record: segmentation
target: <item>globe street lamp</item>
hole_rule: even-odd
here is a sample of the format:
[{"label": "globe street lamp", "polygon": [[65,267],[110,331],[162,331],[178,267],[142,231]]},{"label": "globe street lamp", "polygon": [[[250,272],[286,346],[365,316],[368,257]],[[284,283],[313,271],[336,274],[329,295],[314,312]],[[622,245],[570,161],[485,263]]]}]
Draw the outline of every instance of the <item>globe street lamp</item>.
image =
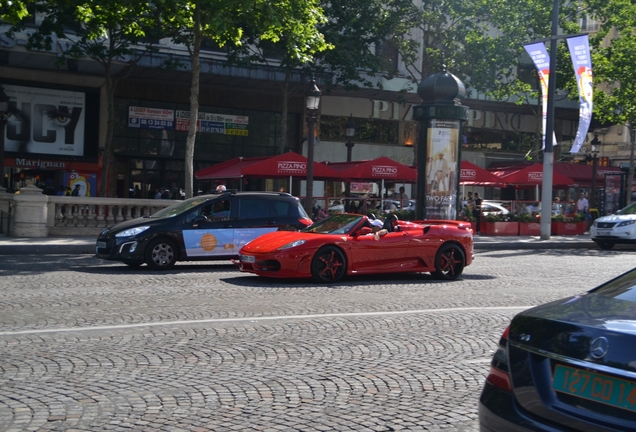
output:
[{"label": "globe street lamp", "polygon": [[[346,129],[345,132],[347,139],[346,145],[347,149],[347,162],[352,162],[352,149],[355,144],[352,140],[355,135],[356,125],[353,119],[351,114],[345,126]],[[346,182],[345,196],[349,198],[350,192],[350,182]]]},{"label": "globe street lamp", "polygon": [[4,181],[5,177],[4,172],[4,163],[5,131],[5,127],[7,123],[7,119],[9,114],[9,101],[10,99],[7,94],[6,94],[2,85],[0,85],[0,191],[4,190]]},{"label": "globe street lamp", "polygon": [[592,171],[592,179],[590,199],[589,206],[590,209],[598,209],[596,199],[597,196],[596,189],[598,158],[599,148],[602,143],[598,138],[598,133],[594,132],[594,137],[590,143],[591,145],[590,151],[586,158],[587,162],[592,161],[593,170]]},{"label": "globe street lamp", "polygon": [[308,92],[306,94],[306,108],[308,112],[307,122],[308,128],[307,145],[308,143],[307,157],[308,161],[307,165],[307,179],[305,205],[305,209],[310,217],[313,217],[313,192],[314,156],[315,134],[315,126],[317,119],[317,112],[319,108],[321,93],[317,86],[314,78],[313,77],[310,83]]}]

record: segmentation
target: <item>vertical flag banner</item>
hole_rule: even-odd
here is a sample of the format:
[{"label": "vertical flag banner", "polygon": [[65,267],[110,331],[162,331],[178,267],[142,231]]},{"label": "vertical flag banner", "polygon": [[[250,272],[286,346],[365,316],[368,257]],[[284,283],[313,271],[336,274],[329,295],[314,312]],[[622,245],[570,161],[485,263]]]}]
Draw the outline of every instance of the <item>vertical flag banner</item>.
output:
[{"label": "vertical flag banner", "polygon": [[[542,149],[545,149],[547,116],[548,94],[548,89],[550,70],[549,66],[550,60],[546,49],[544,43],[537,43],[526,45],[524,47],[534,63],[539,75],[541,87],[542,107],[542,117],[543,121],[542,136]],[[557,144],[556,138],[553,138],[553,145]]]},{"label": "vertical flag banner", "polygon": [[579,124],[576,136],[572,147],[569,153],[578,153],[587,135],[592,116],[593,104],[593,81],[591,57],[590,53],[588,36],[584,35],[566,39],[567,41],[578,86],[580,102],[579,120]]}]

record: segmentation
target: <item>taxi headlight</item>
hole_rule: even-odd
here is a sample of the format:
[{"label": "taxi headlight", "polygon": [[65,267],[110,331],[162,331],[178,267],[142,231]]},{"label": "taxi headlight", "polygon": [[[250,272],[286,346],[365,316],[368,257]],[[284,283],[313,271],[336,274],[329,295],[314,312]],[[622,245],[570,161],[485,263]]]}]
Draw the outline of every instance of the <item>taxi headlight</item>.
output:
[{"label": "taxi headlight", "polygon": [[299,246],[304,244],[305,242],[305,240],[297,240],[295,241],[280,247],[279,250],[283,250]]},{"label": "taxi headlight", "polygon": [[618,224],[617,227],[621,227],[631,225],[636,223],[636,220],[628,220],[630,221],[625,221]]},{"label": "taxi headlight", "polygon": [[151,227],[149,226],[143,226],[139,227],[131,228],[115,234],[115,237],[128,237],[137,235]]}]

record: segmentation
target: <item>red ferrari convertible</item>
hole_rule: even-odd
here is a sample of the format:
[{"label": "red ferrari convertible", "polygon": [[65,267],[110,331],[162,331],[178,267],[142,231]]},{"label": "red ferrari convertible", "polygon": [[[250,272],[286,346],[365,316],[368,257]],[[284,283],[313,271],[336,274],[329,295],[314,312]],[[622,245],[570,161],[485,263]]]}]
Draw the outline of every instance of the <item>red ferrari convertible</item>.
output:
[{"label": "red ferrari convertible", "polygon": [[439,279],[455,280],[462,274],[464,267],[470,264],[474,258],[473,233],[468,222],[444,220],[410,222],[397,220],[395,216],[387,217],[382,227],[375,228],[367,216],[346,213],[332,216],[316,223],[300,231],[278,231],[262,235],[246,244],[239,252],[239,259],[236,263],[241,271],[268,277],[285,278],[313,278],[316,282],[328,283],[337,282],[346,275],[418,272],[429,272]]}]

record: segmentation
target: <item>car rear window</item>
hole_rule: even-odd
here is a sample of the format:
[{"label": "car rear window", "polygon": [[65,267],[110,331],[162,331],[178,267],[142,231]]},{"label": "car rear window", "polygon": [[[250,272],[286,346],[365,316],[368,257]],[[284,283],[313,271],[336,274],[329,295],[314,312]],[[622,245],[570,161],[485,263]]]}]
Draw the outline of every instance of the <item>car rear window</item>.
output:
[{"label": "car rear window", "polygon": [[256,198],[242,197],[239,201],[240,208],[239,215],[239,219],[245,220],[246,219],[253,219],[266,218],[271,216],[271,209],[266,200]]},{"label": "car rear window", "polygon": [[634,269],[622,275],[591,291],[594,294],[632,302],[636,302],[636,269]]}]

